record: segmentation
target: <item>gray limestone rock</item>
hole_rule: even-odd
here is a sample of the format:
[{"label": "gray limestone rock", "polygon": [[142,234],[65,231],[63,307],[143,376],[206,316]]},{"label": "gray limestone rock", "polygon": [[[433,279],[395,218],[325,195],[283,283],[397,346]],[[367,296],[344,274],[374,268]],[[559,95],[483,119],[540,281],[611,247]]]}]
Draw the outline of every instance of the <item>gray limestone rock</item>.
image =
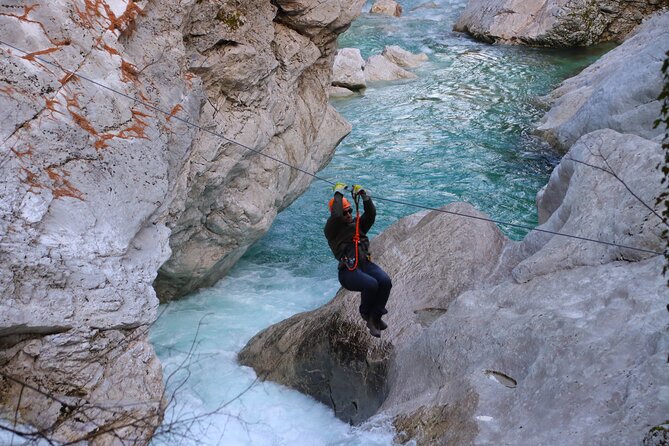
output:
[{"label": "gray limestone rock", "polygon": [[[22,401],[18,422],[49,429],[55,441],[73,441],[97,432],[93,443],[112,444],[120,433],[131,443],[145,444],[162,417],[164,401],[161,367],[146,337],[147,327],[155,320],[158,301],[152,284],[162,264],[157,287],[163,297],[177,296],[217,280],[269,226],[276,213],[291,203],[310,183],[311,177],[257,155],[258,150],[309,171],[316,171],[329,160],[337,143],[351,128],[327,102],[336,37],[360,11],[363,0],[266,2],[230,2],[222,0],[78,2],[55,0],[20,5],[12,1],[0,5],[0,33],[3,41],[27,52],[0,45],[0,230],[0,372],[0,413],[13,421],[17,402]],[[111,432],[110,428],[135,419],[145,420]]]},{"label": "gray limestone rock", "polygon": [[[196,132],[155,109],[182,111],[185,116],[197,116],[203,99],[197,79],[189,79],[182,67],[172,62],[183,56],[181,27],[183,16],[175,4],[163,3],[140,15],[147,3],[116,2],[111,10],[67,1],[51,1],[22,6],[0,5],[0,31],[3,41],[29,53],[3,46],[0,64],[0,109],[8,112],[0,123],[2,146],[0,159],[0,368],[3,374],[0,396],[3,416],[13,418],[19,399],[21,404],[19,421],[49,429],[56,441],[72,441],[99,430],[98,442],[113,442],[114,432],[105,432],[110,425],[145,418],[148,422],[130,426],[122,433],[142,444],[150,435],[162,416],[163,396],[162,369],[146,337],[147,326],[155,320],[158,301],[151,285],[159,265],[169,257],[169,229],[165,226],[164,207]],[[126,96],[93,85],[85,77],[107,86]],[[147,40],[146,35],[161,35],[161,39]],[[111,409],[105,412],[99,408],[104,402]],[[85,415],[73,414],[70,405]],[[59,69],[76,70],[76,76]],[[121,399],[120,388],[128,390]]]},{"label": "gray limestone rock", "polygon": [[347,97],[356,95],[356,92],[352,90],[342,87],[331,86],[328,91],[328,96],[331,98]]},{"label": "gray limestone rock", "polygon": [[565,81],[548,96],[553,108],[544,116],[538,129],[541,135],[557,146],[564,148],[569,147],[585,134],[598,129],[610,128],[622,133],[630,133],[651,139],[663,134],[661,128],[653,128],[653,122],[659,115],[661,105],[658,99],[662,86],[660,72],[665,52],[669,50],[669,12],[648,18],[621,46],[614,49],[576,76]]},{"label": "gray limestone rock", "polygon": [[400,17],[403,11],[402,5],[393,0],[376,0],[370,9],[370,13],[386,15],[396,17]]},{"label": "gray limestone rock", "polygon": [[360,11],[362,0],[323,2],[311,0],[298,2],[247,2],[235,8],[216,2],[195,2],[185,29],[184,41],[191,72],[201,78],[207,100],[198,119],[209,132],[200,132],[193,144],[193,153],[180,175],[183,188],[177,195],[171,211],[176,218],[170,238],[171,258],[161,267],[154,285],[160,298],[166,300],[179,297],[200,287],[212,285],[228,271],[252,244],[267,231],[277,213],[286,207],[308,187],[312,177],[258,155],[258,151],[275,158],[289,160],[302,170],[314,172],[322,168],[341,139],[350,131],[350,127],[327,102],[336,37]]},{"label": "gray limestone rock", "polygon": [[[634,135],[623,134],[607,129],[585,135],[573,146],[553,172],[548,183],[538,194],[537,201],[540,229],[559,233],[574,234],[591,239],[607,241],[622,245],[644,249],[651,252],[632,250],[610,245],[587,243],[581,240],[536,231],[527,235],[521,248],[527,253],[538,251],[535,255],[531,255],[514,268],[513,274],[517,281],[525,282],[536,276],[561,269],[608,263],[615,260],[637,261],[656,255],[649,252],[662,253],[664,243],[661,234],[666,225],[662,223],[659,206],[654,202],[660,191],[661,172],[655,168],[664,158],[661,145]],[[584,200],[583,194],[587,192],[588,199]],[[619,197],[615,202],[610,197]]]},{"label": "gray limestone rock", "polygon": [[661,274],[662,258],[657,257],[637,263],[613,262],[605,265],[562,270],[536,278],[525,284],[506,281],[498,285],[462,293],[449,307],[449,311],[430,326],[413,342],[396,351],[394,363],[390,366],[389,393],[380,412],[396,417],[395,425],[400,431],[406,418],[422,420],[427,409],[447,411],[446,428],[431,424],[419,425],[411,433],[419,445],[438,444],[567,444],[638,444],[650,428],[663,418],[669,408],[669,384],[665,378],[667,337],[665,305],[669,294]]},{"label": "gray limestone rock", "polygon": [[423,53],[414,54],[396,45],[392,45],[390,46],[386,46],[382,52],[383,56],[395,64],[405,68],[411,68],[416,67],[428,60],[428,56]]},{"label": "gray limestone rock", "polygon": [[367,82],[382,81],[389,81],[401,79],[413,79],[417,77],[414,73],[406,70],[400,66],[394,63],[383,55],[372,55],[366,62],[364,71],[364,75]]},{"label": "gray limestone rock", "polygon": [[363,71],[365,66],[365,62],[361,55],[360,50],[356,48],[342,48],[337,51],[334,61],[333,68],[332,85],[336,87],[342,87],[351,90],[359,90],[366,87],[365,75]]},{"label": "gray limestone rock", "polygon": [[665,0],[653,0],[638,2],[632,2],[625,0],[611,0],[604,2],[597,2],[589,0],[469,0],[467,6],[454,27],[456,31],[466,32],[477,38],[487,42],[520,43],[531,45],[557,47],[588,46],[603,42],[621,40],[645,17],[667,6]]}]

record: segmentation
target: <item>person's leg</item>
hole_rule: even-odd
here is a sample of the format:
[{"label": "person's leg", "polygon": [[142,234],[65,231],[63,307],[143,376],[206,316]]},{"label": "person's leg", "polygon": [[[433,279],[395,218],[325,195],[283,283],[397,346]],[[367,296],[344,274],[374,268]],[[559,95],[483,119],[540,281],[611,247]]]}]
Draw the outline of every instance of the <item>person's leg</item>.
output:
[{"label": "person's leg", "polygon": [[359,267],[350,272],[346,267],[339,270],[339,281],[342,286],[348,290],[361,292],[361,303],[359,309],[361,316],[366,320],[370,317],[375,305],[375,302],[378,291],[378,284],[376,279],[362,271]]},{"label": "person's leg", "polygon": [[392,286],[392,281],[385,271],[373,262],[367,262],[364,266],[364,272],[375,279],[378,285],[377,292],[372,304],[372,313],[380,318],[384,313],[383,311],[387,303]]}]

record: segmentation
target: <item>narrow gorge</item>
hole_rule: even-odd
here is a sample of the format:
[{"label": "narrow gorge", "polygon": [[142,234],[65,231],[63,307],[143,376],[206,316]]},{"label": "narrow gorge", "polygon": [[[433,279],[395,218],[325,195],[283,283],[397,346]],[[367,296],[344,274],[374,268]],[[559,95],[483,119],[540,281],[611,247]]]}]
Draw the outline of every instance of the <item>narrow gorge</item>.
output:
[{"label": "narrow gorge", "polygon": [[[661,66],[669,47],[669,14],[666,2],[512,1],[416,0],[373,2],[361,0],[167,0],[16,0],[0,7],[0,445],[46,440],[59,444],[389,445],[666,444],[669,407],[667,308],[669,294],[663,274],[664,224],[654,201],[660,192],[663,129],[652,126],[660,114]],[[363,184],[377,200],[379,214],[371,235],[373,256],[394,280],[382,339],[371,338],[357,314],[359,295],[339,287],[336,264],[322,234],[332,187],[320,179]],[[353,53],[358,85],[338,76],[339,55]],[[416,59],[403,66],[397,55]]]}]

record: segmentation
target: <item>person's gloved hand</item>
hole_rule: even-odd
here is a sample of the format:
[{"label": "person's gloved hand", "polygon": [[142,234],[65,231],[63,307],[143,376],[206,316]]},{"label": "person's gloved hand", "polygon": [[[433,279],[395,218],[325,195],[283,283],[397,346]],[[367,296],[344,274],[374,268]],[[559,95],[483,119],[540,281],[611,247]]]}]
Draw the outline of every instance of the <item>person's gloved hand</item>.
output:
[{"label": "person's gloved hand", "polygon": [[363,199],[364,201],[367,197],[368,199],[368,194],[366,190],[360,185],[354,185],[353,188],[353,195],[355,196],[360,195]]},{"label": "person's gloved hand", "polygon": [[333,187],[334,194],[335,193],[339,193],[343,195],[347,186],[345,183],[341,182],[337,182]]}]

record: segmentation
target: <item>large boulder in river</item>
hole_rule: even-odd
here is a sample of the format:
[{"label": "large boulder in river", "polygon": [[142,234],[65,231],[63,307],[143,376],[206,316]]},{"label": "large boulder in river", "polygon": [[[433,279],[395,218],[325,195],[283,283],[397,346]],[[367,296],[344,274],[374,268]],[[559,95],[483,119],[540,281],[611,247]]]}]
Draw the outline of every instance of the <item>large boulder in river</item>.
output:
[{"label": "large boulder in river", "polygon": [[314,0],[229,2],[220,0],[112,1],[56,0],[0,4],[0,34],[4,43],[0,65],[0,135],[3,149],[0,161],[0,377],[0,416],[45,431],[55,443],[85,439],[93,444],[109,444],[121,437],[128,443],[145,444],[163,415],[164,401],[161,367],[147,338],[147,329],[155,319],[158,301],[152,284],[162,263],[157,287],[163,298],[177,296],[218,279],[269,226],[276,214],[306,189],[312,178],[260,156],[256,152],[291,161],[303,170],[314,171],[325,164],[350,126],[326,103],[336,38],[360,11],[363,0],[319,1]]},{"label": "large boulder in river", "polygon": [[454,29],[458,31],[466,32],[486,42],[517,43],[532,45],[556,47],[586,46],[608,41],[622,40],[645,17],[667,6],[665,0],[651,0],[639,2],[630,2],[626,0],[613,0],[605,2],[597,2],[586,0],[469,0],[466,8],[456,23]]},{"label": "large boulder in river", "polygon": [[396,45],[392,45],[390,46],[386,46],[382,52],[382,55],[390,61],[401,67],[408,68],[416,67],[428,60],[428,56],[423,53],[414,54]]},{"label": "large boulder in river", "polygon": [[[240,352],[240,361],[255,368],[261,377],[292,385],[333,407],[338,417],[355,423],[372,413],[392,418],[399,442],[415,441],[418,445],[527,444],[595,444],[625,445],[656,441],[651,429],[665,422],[669,407],[669,382],[666,378],[667,308],[669,289],[663,276],[663,224],[653,199],[664,189],[656,165],[664,159],[659,141],[605,128],[585,134],[575,141],[537,198],[541,225],[519,242],[508,241],[486,217],[465,204],[453,204],[434,212],[416,214],[398,221],[371,242],[376,261],[389,272],[394,284],[387,307],[389,327],[378,340],[367,335],[357,314],[358,294],[342,290],[325,307],[293,317],[261,332]],[[629,71],[644,70],[643,66],[629,65]],[[616,108],[601,113],[616,113]]]},{"label": "large boulder in river", "polygon": [[359,90],[366,87],[366,83],[364,71],[365,62],[359,49],[355,48],[344,48],[337,50],[333,65],[332,86],[346,88],[350,90]]},{"label": "large boulder in river", "polygon": [[559,147],[567,148],[583,135],[597,129],[610,128],[620,132],[634,134],[650,139],[661,137],[664,133],[661,128],[654,128],[653,123],[660,115],[661,104],[658,99],[663,83],[659,75],[665,55],[669,48],[669,11],[648,19],[621,45],[605,55],[578,75],[565,81],[549,95],[552,107],[542,120],[538,130],[548,140]]},{"label": "large boulder in river", "polygon": [[400,17],[403,11],[402,5],[393,0],[376,0],[370,9],[370,13],[377,14],[387,15],[389,16]]},{"label": "large boulder in river", "polygon": [[382,81],[389,81],[401,79],[413,79],[417,77],[414,73],[406,70],[382,55],[376,54],[367,59],[364,72],[365,78],[367,82]]}]

